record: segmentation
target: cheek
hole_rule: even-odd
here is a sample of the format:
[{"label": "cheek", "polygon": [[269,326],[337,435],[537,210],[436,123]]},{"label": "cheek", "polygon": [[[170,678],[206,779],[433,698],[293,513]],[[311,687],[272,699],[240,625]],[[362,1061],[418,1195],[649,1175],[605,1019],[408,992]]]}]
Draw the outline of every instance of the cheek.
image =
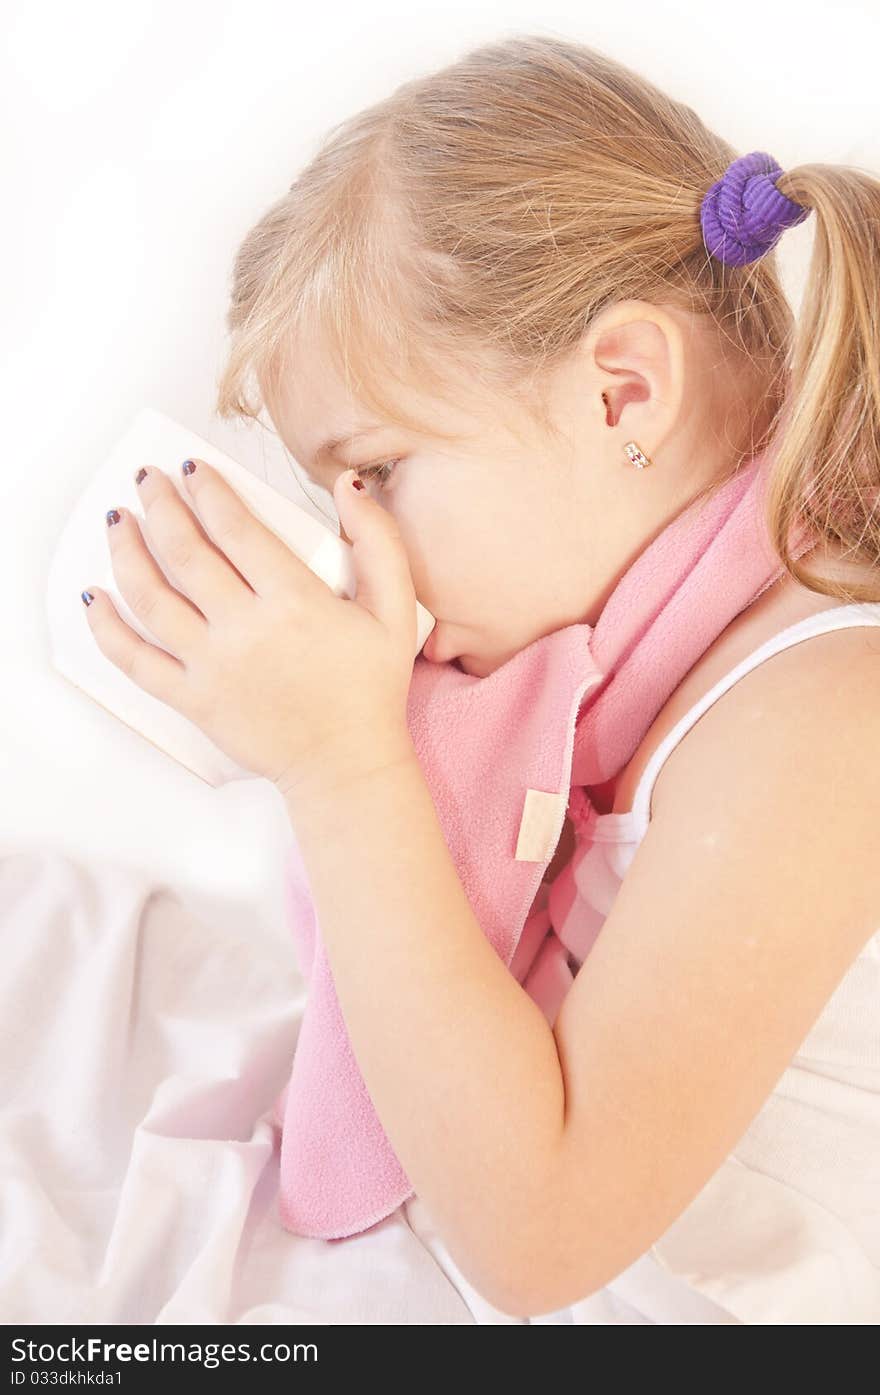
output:
[{"label": "cheek", "polygon": [[416,588],[432,593],[439,587],[443,587],[445,578],[450,570],[450,559],[454,559],[456,545],[454,531],[449,520],[444,517],[441,510],[432,508],[430,500],[422,498],[404,498],[402,492],[387,504],[399,528],[409,560],[411,571]]},{"label": "cheek", "polygon": [[479,608],[482,598],[497,592],[499,575],[502,583],[512,563],[510,549],[502,544],[504,528],[483,515],[425,494],[423,490],[401,490],[396,493],[391,508],[406,548],[414,584],[420,601],[437,616],[462,623],[468,615]]}]

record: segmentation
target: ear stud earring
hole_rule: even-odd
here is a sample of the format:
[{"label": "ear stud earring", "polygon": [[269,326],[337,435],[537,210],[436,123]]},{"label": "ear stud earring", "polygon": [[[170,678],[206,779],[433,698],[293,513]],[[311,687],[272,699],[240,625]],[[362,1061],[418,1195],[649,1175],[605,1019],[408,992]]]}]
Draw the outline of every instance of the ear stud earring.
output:
[{"label": "ear stud earring", "polygon": [[623,448],[631,463],[641,470],[653,463],[649,457],[645,455],[635,442],[632,441],[625,444]]}]

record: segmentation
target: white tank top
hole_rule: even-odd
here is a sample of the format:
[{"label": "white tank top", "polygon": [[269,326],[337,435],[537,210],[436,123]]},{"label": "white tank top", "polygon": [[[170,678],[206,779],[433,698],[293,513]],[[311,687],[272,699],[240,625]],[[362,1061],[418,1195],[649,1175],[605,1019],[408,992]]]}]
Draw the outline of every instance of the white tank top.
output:
[{"label": "white tank top", "polygon": [[[408,1224],[419,1234],[481,1323],[650,1324],[880,1324],[880,928],[857,955],[769,1097],[718,1171],[657,1242],[607,1286],[564,1310],[527,1319],[501,1313],[479,1295],[456,1268],[418,1196],[400,1208]],[[549,886],[543,882],[520,938],[543,942],[522,984],[553,1022],[559,1004],[602,927],[650,820],[652,790],[666,758],[705,711],[740,678],[773,654],[816,635],[851,625],[880,625],[880,602],[860,602],[827,609],[793,624],[765,642],[720,679],[671,729],[645,766],[629,812],[591,815],[582,829],[572,858]]]}]

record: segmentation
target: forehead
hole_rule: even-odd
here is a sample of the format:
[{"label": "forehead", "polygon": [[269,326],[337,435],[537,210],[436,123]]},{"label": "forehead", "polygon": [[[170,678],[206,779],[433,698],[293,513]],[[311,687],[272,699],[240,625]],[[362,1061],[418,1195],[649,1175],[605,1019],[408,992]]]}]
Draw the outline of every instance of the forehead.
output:
[{"label": "forehead", "polygon": [[[460,401],[437,399],[407,386],[389,375],[390,410],[398,409],[413,422],[412,426],[381,417],[372,406],[359,400],[344,381],[334,361],[325,350],[319,337],[298,340],[273,399],[273,419],[280,438],[296,460],[304,467],[321,463],[337,442],[336,456],[345,460],[351,438],[370,435],[364,449],[381,448],[392,440],[416,440],[442,447],[455,440],[459,445],[477,442],[485,430],[485,420],[473,410],[465,410]],[[460,396],[464,397],[466,388],[463,384]]]},{"label": "forehead", "polygon": [[276,392],[273,404],[273,415],[276,428],[284,443],[298,461],[304,464],[314,459],[325,440],[356,433],[376,424],[376,419],[347,390],[330,358],[322,351],[319,342],[311,342],[305,345],[293,356]]}]

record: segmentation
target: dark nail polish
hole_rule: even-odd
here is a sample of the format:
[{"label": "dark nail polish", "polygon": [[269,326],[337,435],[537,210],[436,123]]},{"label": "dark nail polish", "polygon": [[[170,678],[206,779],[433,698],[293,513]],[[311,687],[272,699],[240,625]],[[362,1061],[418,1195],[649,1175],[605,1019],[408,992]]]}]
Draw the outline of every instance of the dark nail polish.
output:
[{"label": "dark nail polish", "polygon": [[194,472],[196,468],[195,462],[190,459],[186,459],[182,465],[182,471],[186,476]]},{"label": "dark nail polish", "polygon": [[94,598],[91,592],[85,591],[81,592],[81,598],[84,604],[87,606],[91,604]]},{"label": "dark nail polish", "polygon": [[135,478],[135,484],[140,485],[146,476],[147,472],[145,468],[141,467],[138,471]]},{"label": "dark nail polish", "polygon": [[360,490],[364,490],[365,486],[363,481],[356,477],[352,481],[352,485],[354,489]]},{"label": "dark nail polish", "polygon": [[108,527],[117,524],[121,519],[121,515],[119,511],[115,509],[112,509],[106,513],[106,519]]}]

